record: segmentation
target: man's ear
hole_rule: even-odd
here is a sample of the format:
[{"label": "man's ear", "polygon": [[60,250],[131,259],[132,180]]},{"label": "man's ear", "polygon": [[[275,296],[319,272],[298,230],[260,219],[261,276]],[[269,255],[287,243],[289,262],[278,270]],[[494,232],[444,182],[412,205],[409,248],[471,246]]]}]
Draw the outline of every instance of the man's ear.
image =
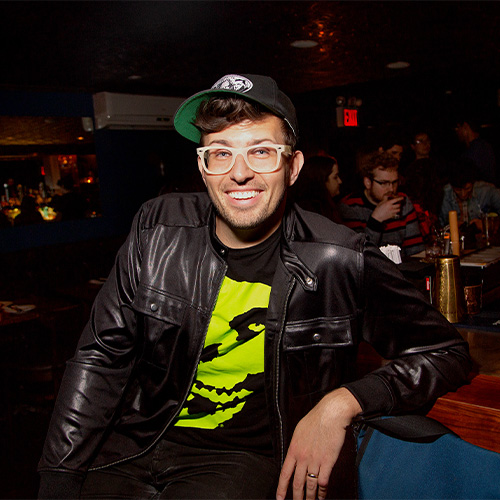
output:
[{"label": "man's ear", "polygon": [[379,154],[380,153],[384,153],[384,150],[382,146],[381,145],[378,149]]},{"label": "man's ear", "polygon": [[290,170],[289,174],[289,178],[288,185],[290,187],[295,183],[302,168],[304,163],[304,157],[302,151],[295,151],[292,160],[289,165]]},{"label": "man's ear", "polygon": [[202,161],[199,156],[197,158],[198,168],[202,177],[204,183],[206,186],[205,171],[202,165]]},{"label": "man's ear", "polygon": [[368,177],[364,176],[366,177],[363,177],[363,182],[365,189],[370,190],[372,186],[372,180]]}]

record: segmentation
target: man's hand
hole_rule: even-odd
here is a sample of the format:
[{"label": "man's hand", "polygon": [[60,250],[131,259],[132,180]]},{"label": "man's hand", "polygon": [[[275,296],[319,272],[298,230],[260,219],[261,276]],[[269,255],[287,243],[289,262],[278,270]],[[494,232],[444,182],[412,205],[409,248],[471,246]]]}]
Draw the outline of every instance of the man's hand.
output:
[{"label": "man's hand", "polygon": [[377,221],[382,222],[399,216],[401,207],[401,203],[404,198],[405,197],[399,196],[380,202],[373,211],[371,216]]},{"label": "man's hand", "polygon": [[346,429],[351,423],[352,419],[362,411],[358,402],[346,388],[340,388],[328,394],[299,422],[295,430],[281,472],[277,492],[277,500],[281,500],[285,498],[290,481],[293,475],[293,500],[300,500],[304,499],[304,488],[306,492],[306,500],[324,500],[326,497],[330,474],[342,448],[346,433]]}]

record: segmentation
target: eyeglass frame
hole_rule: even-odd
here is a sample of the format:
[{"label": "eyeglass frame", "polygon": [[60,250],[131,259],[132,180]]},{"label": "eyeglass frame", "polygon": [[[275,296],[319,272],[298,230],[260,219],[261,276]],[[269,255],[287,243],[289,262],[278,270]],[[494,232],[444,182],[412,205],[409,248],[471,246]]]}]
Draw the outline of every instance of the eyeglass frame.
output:
[{"label": "eyeglass frame", "polygon": [[[290,145],[278,144],[271,143],[273,144],[257,144],[240,148],[236,148],[220,145],[214,145],[196,148],[198,158],[199,156],[204,171],[210,175],[224,175],[231,171],[236,161],[238,155],[242,156],[246,164],[253,172],[261,174],[273,173],[279,169],[281,160],[282,153],[291,155],[294,151]],[[268,147],[270,146],[275,147],[278,155],[276,165],[272,170],[260,171],[254,169],[249,163],[247,155],[249,150],[261,147]],[[228,150],[232,155],[232,161],[226,171],[219,172],[213,172],[209,170],[205,163],[204,155],[206,151],[211,149],[217,149]]]},{"label": "eyeglass frame", "polygon": [[380,181],[373,178],[372,181],[376,183],[382,187],[386,187],[390,185],[393,187],[397,186],[398,185],[400,181],[399,179],[394,181]]}]

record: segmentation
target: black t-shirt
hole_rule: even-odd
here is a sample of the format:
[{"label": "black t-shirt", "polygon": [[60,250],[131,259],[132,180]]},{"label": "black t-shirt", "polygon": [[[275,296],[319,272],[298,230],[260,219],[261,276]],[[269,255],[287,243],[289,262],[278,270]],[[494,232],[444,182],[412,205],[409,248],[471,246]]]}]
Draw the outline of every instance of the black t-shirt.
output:
[{"label": "black t-shirt", "polygon": [[264,354],[265,320],[271,288],[279,253],[280,229],[266,240],[253,247],[242,249],[229,249],[226,257],[228,268],[213,312],[194,384],[183,408],[174,426],[166,434],[165,438],[178,443],[197,447],[251,451],[270,456],[272,452],[268,413],[264,390]]}]

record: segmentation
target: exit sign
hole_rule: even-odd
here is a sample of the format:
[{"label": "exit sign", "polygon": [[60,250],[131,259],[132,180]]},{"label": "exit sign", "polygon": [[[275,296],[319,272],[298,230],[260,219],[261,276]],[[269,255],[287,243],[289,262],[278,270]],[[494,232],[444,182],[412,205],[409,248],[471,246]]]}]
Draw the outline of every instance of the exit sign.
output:
[{"label": "exit sign", "polygon": [[358,117],[357,115],[358,111],[357,109],[342,107],[336,107],[336,115],[337,127],[358,127]]},{"label": "exit sign", "polygon": [[357,110],[355,109],[348,109],[344,108],[343,118],[343,122],[344,126],[349,127],[358,127]]}]

